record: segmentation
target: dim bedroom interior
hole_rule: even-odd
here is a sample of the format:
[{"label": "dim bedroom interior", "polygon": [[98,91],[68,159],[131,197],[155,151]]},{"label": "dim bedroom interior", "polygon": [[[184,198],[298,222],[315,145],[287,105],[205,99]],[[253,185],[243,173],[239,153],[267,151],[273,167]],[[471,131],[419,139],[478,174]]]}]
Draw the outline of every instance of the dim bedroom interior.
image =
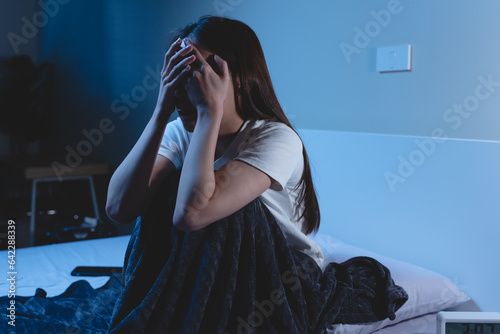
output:
[{"label": "dim bedroom interior", "polygon": [[[16,221],[15,296],[49,299],[70,291],[89,293],[104,286],[116,289],[118,276],[82,277],[70,275],[75,266],[122,266],[133,225],[114,225],[105,215],[106,186],[113,171],[136,141],[156,102],[157,90],[154,79],[163,50],[172,30],[205,14],[224,15],[246,22],[254,29],[261,40],[278,98],[308,151],[321,212],[319,233],[311,235],[325,253],[324,267],[330,262],[340,263],[357,255],[375,258],[389,269],[395,282],[407,291],[409,299],[396,313],[396,319],[356,325],[332,324],[326,333],[436,334],[436,315],[440,311],[500,312],[500,265],[500,130],[500,47],[484,36],[500,29],[500,24],[494,14],[500,10],[500,4],[448,0],[438,3],[390,0],[353,3],[346,0],[316,4],[255,1],[192,1],[188,4],[165,2],[158,7],[131,1],[47,1],[45,7],[35,0],[20,4],[7,0],[0,0],[1,8],[10,8],[0,15],[0,57],[3,64],[14,55],[29,55],[35,64],[53,63],[54,89],[49,136],[38,133],[26,143],[27,156],[47,155],[48,167],[55,160],[67,165],[69,150],[76,152],[94,128],[102,132],[78,165],[74,188],[69,181],[64,191],[78,194],[70,209],[76,211],[83,206],[87,216],[96,216],[107,230],[99,236],[72,229],[72,214],[63,217],[71,228],[66,234],[84,239],[50,244],[22,243],[31,237],[29,216],[33,178],[27,177],[21,182],[14,181],[4,159],[23,146],[11,147],[12,130],[0,126],[0,151],[2,188],[0,269],[8,278],[7,221]],[[410,46],[410,69],[381,72],[377,65],[378,50],[395,45]],[[45,12],[48,20],[27,38],[25,25],[38,13]],[[314,71],[296,63],[321,54],[325,57]],[[12,286],[8,280],[0,280],[0,302],[5,302]],[[94,302],[108,310],[115,302],[111,296],[93,297]],[[95,321],[95,317],[83,306],[75,310]],[[82,170],[78,168],[94,162],[103,169]],[[39,183],[40,191],[50,194],[55,188]],[[51,217],[38,217],[38,230]],[[297,51],[298,41],[307,41],[308,46]],[[87,174],[95,175],[89,191]],[[13,43],[12,32],[24,38]],[[467,27],[460,22],[466,16],[471,23]],[[396,55],[388,53],[390,67]],[[112,315],[103,315],[104,322]]]}]

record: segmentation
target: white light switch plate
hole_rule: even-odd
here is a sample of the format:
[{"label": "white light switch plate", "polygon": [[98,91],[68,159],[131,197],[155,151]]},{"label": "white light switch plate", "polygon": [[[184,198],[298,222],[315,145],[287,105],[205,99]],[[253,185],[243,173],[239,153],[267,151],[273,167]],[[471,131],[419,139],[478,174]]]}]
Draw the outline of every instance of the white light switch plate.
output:
[{"label": "white light switch plate", "polygon": [[399,46],[381,47],[377,48],[377,71],[380,72],[405,71],[410,71],[412,64],[412,45],[397,45]]}]

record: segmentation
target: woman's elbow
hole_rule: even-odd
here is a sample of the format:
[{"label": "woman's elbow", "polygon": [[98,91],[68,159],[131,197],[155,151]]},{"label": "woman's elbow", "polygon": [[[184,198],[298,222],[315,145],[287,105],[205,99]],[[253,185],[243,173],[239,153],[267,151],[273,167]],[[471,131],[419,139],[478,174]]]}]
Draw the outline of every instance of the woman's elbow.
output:
[{"label": "woman's elbow", "polygon": [[132,222],[135,220],[135,216],[133,219],[130,215],[125,215],[123,214],[123,210],[120,209],[120,205],[118,204],[111,203],[108,201],[105,208],[107,216],[114,222],[122,224],[127,224]]},{"label": "woman's elbow", "polygon": [[108,202],[106,205],[105,210],[107,215],[113,222],[120,223],[120,218],[119,211],[116,206],[117,205],[113,205]]},{"label": "woman's elbow", "polygon": [[180,210],[179,211],[177,207],[174,212],[173,219],[173,225],[178,229],[185,232],[195,232],[199,230],[205,226],[202,221],[199,213],[193,212],[193,210]]}]

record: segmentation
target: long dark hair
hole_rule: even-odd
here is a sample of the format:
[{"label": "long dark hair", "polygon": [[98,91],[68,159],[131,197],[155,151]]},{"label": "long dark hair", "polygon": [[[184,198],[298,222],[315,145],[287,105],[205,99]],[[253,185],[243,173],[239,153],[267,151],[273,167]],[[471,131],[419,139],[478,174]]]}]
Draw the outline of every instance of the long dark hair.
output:
[{"label": "long dark hair", "polygon": [[[232,74],[233,84],[238,77],[242,86],[233,85],[235,97],[241,97],[235,101],[238,114],[245,120],[254,120],[261,119],[281,122],[295,131],[283,111],[279,103],[274,90],[260,42],[252,29],[242,22],[227,18],[211,16],[203,16],[197,22],[190,24],[183,28],[174,36],[173,41],[177,39],[192,36],[199,46],[216,54],[226,61]],[[320,211],[312,180],[308,154],[303,146],[304,169],[298,187],[303,186],[299,198],[299,204],[297,210],[303,205],[304,209],[299,219],[304,218],[306,225],[306,235],[318,230],[320,222]]]}]

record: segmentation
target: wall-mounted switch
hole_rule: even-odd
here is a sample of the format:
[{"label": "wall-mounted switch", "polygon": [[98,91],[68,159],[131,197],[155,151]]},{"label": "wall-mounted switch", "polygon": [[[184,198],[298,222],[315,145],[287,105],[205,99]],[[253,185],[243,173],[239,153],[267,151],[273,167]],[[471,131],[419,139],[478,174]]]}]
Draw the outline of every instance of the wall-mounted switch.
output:
[{"label": "wall-mounted switch", "polygon": [[385,47],[381,47],[377,48],[377,71],[380,72],[405,71],[411,71],[412,61],[412,45],[399,45],[397,46]]}]

